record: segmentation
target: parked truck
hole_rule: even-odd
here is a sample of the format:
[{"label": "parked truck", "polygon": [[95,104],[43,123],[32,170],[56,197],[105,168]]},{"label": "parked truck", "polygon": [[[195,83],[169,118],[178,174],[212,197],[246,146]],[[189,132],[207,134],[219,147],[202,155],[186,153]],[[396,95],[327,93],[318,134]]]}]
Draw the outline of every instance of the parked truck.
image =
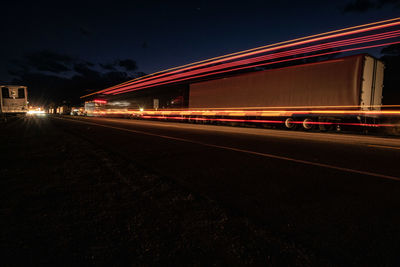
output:
[{"label": "parked truck", "polygon": [[[289,128],[302,128],[308,130],[312,128],[318,128],[322,130],[342,129],[345,125],[350,127],[361,126],[365,128],[382,126],[384,122],[397,124],[400,112],[395,110],[392,112],[382,109],[384,65],[381,61],[367,54],[361,54],[311,63],[237,74],[200,81],[192,81],[185,84],[178,84],[180,89],[157,87],[140,90],[123,95],[108,96],[108,103],[119,100],[130,104],[123,113],[130,114],[136,118],[175,120],[208,123],[216,122],[239,123],[256,123],[266,125],[277,125]],[[180,107],[176,108],[169,106],[176,99],[182,99]],[[152,107],[151,103],[152,99],[160,100],[157,108]],[[107,108],[101,113],[107,116]],[[133,103],[138,106],[143,108],[134,107]],[[141,99],[147,100],[141,103]],[[114,110],[113,114],[119,113]]]},{"label": "parked truck", "polygon": [[[362,54],[319,62],[288,67],[261,71],[191,84],[189,92],[189,110],[198,110],[204,109],[216,111],[216,115],[224,110],[240,110],[244,112],[245,117],[261,115],[255,111],[262,111],[263,117],[277,117],[284,120],[287,128],[295,127],[295,122],[301,121],[305,129],[313,127],[313,122],[323,128],[333,123],[317,123],[321,122],[354,122],[373,123],[378,116],[382,103],[384,64],[372,56]],[[267,116],[269,111],[272,116]]]},{"label": "parked truck", "polygon": [[4,115],[11,114],[23,114],[28,111],[27,90],[27,86],[11,85],[1,85],[0,106],[0,113]]},{"label": "parked truck", "polygon": [[267,108],[288,107],[292,109],[301,109],[319,106],[325,108],[335,107],[368,110],[380,109],[382,102],[382,95],[384,66],[382,62],[368,55],[356,55],[332,60],[277,69],[267,70],[214,80],[190,84],[189,109],[206,108]]}]

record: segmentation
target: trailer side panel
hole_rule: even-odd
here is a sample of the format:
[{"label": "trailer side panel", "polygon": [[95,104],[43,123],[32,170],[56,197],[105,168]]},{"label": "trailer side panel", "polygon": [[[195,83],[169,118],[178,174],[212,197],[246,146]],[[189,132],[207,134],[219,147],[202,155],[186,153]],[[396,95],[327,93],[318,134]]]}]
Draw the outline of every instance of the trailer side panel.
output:
[{"label": "trailer side panel", "polygon": [[189,108],[228,108],[251,107],[281,107],[316,106],[356,106],[360,105],[360,97],[361,79],[363,68],[364,55],[357,55],[328,61],[277,69],[263,71],[226,78],[196,83],[190,85],[189,99]]}]

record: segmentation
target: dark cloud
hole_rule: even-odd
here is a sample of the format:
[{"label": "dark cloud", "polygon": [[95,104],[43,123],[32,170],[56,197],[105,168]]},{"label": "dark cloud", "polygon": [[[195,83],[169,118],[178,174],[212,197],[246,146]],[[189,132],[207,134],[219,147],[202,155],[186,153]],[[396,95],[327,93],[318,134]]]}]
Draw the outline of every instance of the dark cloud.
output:
[{"label": "dark cloud", "polygon": [[394,5],[395,8],[400,8],[400,0],[379,0],[377,4],[378,9],[379,8],[388,4],[390,4]]},{"label": "dark cloud", "polygon": [[74,71],[78,74],[84,76],[96,78],[100,76],[100,72],[97,71],[93,69],[86,63],[74,63],[73,68]]},{"label": "dark cloud", "polygon": [[121,81],[129,79],[129,77],[127,73],[126,72],[116,71],[112,71],[104,74],[105,78],[109,81],[113,81],[117,80]]},{"label": "dark cloud", "polygon": [[34,52],[26,54],[24,58],[25,62],[20,64],[25,64],[25,66],[33,68],[40,71],[47,71],[56,73],[60,73],[70,71],[69,65],[73,60],[72,58],[66,55],[61,54],[57,53],[47,50],[42,50],[44,51]]},{"label": "dark cloud", "polygon": [[370,0],[355,0],[355,1],[348,4],[344,7],[344,12],[364,12],[370,9],[375,8],[375,3]]},{"label": "dark cloud", "polygon": [[86,27],[82,26],[80,26],[79,29],[80,33],[85,36],[90,36],[92,34],[90,30]]},{"label": "dark cloud", "polygon": [[88,61],[85,61],[85,64],[90,67],[94,67],[96,64],[93,63]]},{"label": "dark cloud", "polygon": [[145,42],[147,41],[143,42],[141,46],[143,49],[147,49],[149,46],[147,42]]},{"label": "dark cloud", "polygon": [[395,8],[399,8],[400,6],[400,0],[354,0],[346,5],[343,9],[344,12],[365,12],[372,9],[378,9],[383,7],[389,5],[393,6]]},{"label": "dark cloud", "polygon": [[102,63],[98,64],[101,65],[99,66],[106,70],[116,70],[115,65],[114,63]]},{"label": "dark cloud", "polygon": [[118,69],[122,69],[125,71],[134,71],[138,69],[137,64],[134,60],[130,59],[125,59],[121,60],[118,60],[112,63],[100,63],[99,66],[105,70],[112,71],[117,71]]},{"label": "dark cloud", "polygon": [[11,69],[8,70],[8,73],[13,76],[18,76],[22,73],[25,73],[30,71],[31,67],[27,65],[27,63],[21,60],[11,60],[10,63],[11,67],[12,65]]},{"label": "dark cloud", "polygon": [[14,77],[13,82],[26,85],[30,88],[30,101],[43,104],[50,102],[58,102],[66,100],[71,103],[79,103],[79,97],[87,92],[99,90],[146,74],[139,72],[132,72],[137,69],[136,62],[130,59],[122,60],[115,60],[114,63],[102,63],[96,64],[77,58],[75,58],[50,51],[40,51],[25,55],[22,59],[10,61],[11,68],[7,72]]},{"label": "dark cloud", "polygon": [[119,61],[118,65],[124,68],[128,71],[133,71],[137,69],[137,65],[135,61],[130,59],[126,59],[124,60],[119,60]]}]

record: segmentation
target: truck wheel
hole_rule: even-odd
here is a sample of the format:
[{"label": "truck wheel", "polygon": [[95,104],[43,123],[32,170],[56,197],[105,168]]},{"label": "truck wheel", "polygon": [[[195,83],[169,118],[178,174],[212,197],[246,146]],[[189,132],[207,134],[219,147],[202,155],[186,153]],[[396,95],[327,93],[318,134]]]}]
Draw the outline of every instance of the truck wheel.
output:
[{"label": "truck wheel", "polygon": [[288,118],[284,121],[286,122],[284,123],[286,128],[289,129],[294,129],[296,125],[292,122],[294,121],[293,118]]},{"label": "truck wheel", "polygon": [[305,130],[310,130],[314,128],[314,124],[312,122],[314,121],[310,118],[305,118],[302,124],[302,125]]}]

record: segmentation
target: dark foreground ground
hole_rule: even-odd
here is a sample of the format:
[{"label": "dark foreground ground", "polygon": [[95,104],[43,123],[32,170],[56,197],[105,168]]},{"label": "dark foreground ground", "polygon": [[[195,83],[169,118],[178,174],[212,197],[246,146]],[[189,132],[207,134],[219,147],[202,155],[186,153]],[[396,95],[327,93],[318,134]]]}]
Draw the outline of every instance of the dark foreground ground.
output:
[{"label": "dark foreground ground", "polygon": [[[83,123],[53,118],[23,118],[1,123],[0,184],[0,266],[52,265],[153,266],[265,265],[281,266],[399,266],[400,259],[400,182],[388,179],[270,158],[266,158],[200,145],[206,142],[214,142],[222,146],[235,147],[318,162],[398,177],[399,151],[391,141],[381,140],[382,144],[366,143],[364,139],[335,142],[333,134],[330,142],[312,140],[318,138],[284,138],[279,136],[243,135],[227,128],[186,129],[173,124],[169,127],[120,121],[85,119]],[[194,140],[193,143],[163,138],[167,136]],[[116,128],[141,131],[145,134],[121,131]],[[92,123],[103,124],[110,128],[99,127]]]},{"label": "dark foreground ground", "polygon": [[246,218],[230,215],[213,201],[185,190],[170,180],[155,175],[104,151],[88,142],[57,128],[47,119],[21,119],[1,124],[1,139],[0,206],[1,266],[25,266],[96,265],[103,266],[136,265],[177,266],[240,265],[268,264],[275,265],[308,265],[316,260],[309,254],[292,242],[253,224]]}]

